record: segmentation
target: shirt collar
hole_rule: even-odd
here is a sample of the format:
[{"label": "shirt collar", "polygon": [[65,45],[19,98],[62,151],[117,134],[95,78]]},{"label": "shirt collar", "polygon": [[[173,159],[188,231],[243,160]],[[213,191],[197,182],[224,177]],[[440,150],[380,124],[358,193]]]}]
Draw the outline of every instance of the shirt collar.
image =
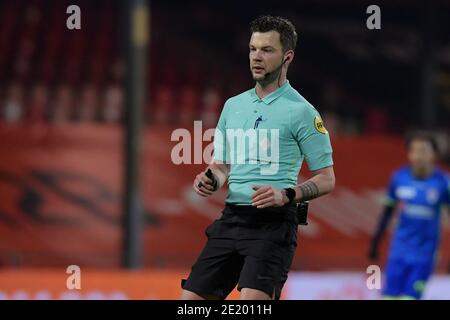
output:
[{"label": "shirt collar", "polygon": [[278,98],[287,91],[291,87],[288,80],[283,84],[283,85],[268,95],[261,99],[257,96],[256,91],[256,86],[251,92],[252,102],[255,102],[259,100],[268,105],[270,104]]}]

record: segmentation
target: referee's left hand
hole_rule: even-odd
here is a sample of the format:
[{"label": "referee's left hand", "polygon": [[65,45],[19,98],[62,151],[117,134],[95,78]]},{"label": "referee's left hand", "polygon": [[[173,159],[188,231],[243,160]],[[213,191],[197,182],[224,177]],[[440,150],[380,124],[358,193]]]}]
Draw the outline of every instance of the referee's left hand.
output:
[{"label": "referee's left hand", "polygon": [[286,195],[284,190],[277,189],[270,186],[252,186],[255,191],[252,196],[252,205],[259,209],[270,207],[280,207],[290,202]]}]

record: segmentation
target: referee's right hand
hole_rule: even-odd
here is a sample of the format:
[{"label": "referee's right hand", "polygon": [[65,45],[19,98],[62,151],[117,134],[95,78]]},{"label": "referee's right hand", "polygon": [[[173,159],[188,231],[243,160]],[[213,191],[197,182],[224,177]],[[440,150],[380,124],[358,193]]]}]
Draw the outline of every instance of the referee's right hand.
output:
[{"label": "referee's right hand", "polygon": [[214,190],[213,181],[205,175],[207,170],[205,170],[197,175],[194,181],[193,186],[194,191],[201,196],[206,197],[207,197],[213,194]]}]

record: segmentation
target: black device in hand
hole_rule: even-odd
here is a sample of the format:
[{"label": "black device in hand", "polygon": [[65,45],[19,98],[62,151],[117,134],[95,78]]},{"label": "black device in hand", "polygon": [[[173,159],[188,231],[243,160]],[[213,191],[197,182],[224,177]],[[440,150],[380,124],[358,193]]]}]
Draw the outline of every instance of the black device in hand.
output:
[{"label": "black device in hand", "polygon": [[208,168],[208,169],[205,175],[210,179],[214,181],[214,177],[212,173],[211,169]]},{"label": "black device in hand", "polygon": [[299,225],[308,225],[307,218],[308,213],[309,201],[304,201],[297,204],[297,217]]},{"label": "black device in hand", "polygon": [[[217,188],[217,180],[216,180],[214,175],[211,170],[211,169],[208,168],[208,169],[205,174],[208,178],[212,180],[212,184],[214,189],[214,192]],[[199,188],[203,185],[202,182],[199,182],[198,186]]]}]

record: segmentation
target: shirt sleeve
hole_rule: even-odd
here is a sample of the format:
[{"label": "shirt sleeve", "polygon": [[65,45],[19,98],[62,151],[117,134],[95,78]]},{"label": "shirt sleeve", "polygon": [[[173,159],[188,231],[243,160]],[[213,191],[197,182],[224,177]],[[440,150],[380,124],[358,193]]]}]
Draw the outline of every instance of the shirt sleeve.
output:
[{"label": "shirt sleeve", "polygon": [[228,157],[226,137],[226,121],[227,109],[228,101],[226,101],[223,108],[215,130],[214,137],[214,146],[213,159],[222,162],[229,162]]},{"label": "shirt sleeve", "polygon": [[324,125],[320,115],[316,109],[312,106],[308,104],[299,108],[297,107],[293,108],[291,115],[291,123],[294,136],[302,153],[304,156],[310,170],[314,171],[323,168],[328,167],[333,165],[332,152],[332,148],[329,134]]}]

